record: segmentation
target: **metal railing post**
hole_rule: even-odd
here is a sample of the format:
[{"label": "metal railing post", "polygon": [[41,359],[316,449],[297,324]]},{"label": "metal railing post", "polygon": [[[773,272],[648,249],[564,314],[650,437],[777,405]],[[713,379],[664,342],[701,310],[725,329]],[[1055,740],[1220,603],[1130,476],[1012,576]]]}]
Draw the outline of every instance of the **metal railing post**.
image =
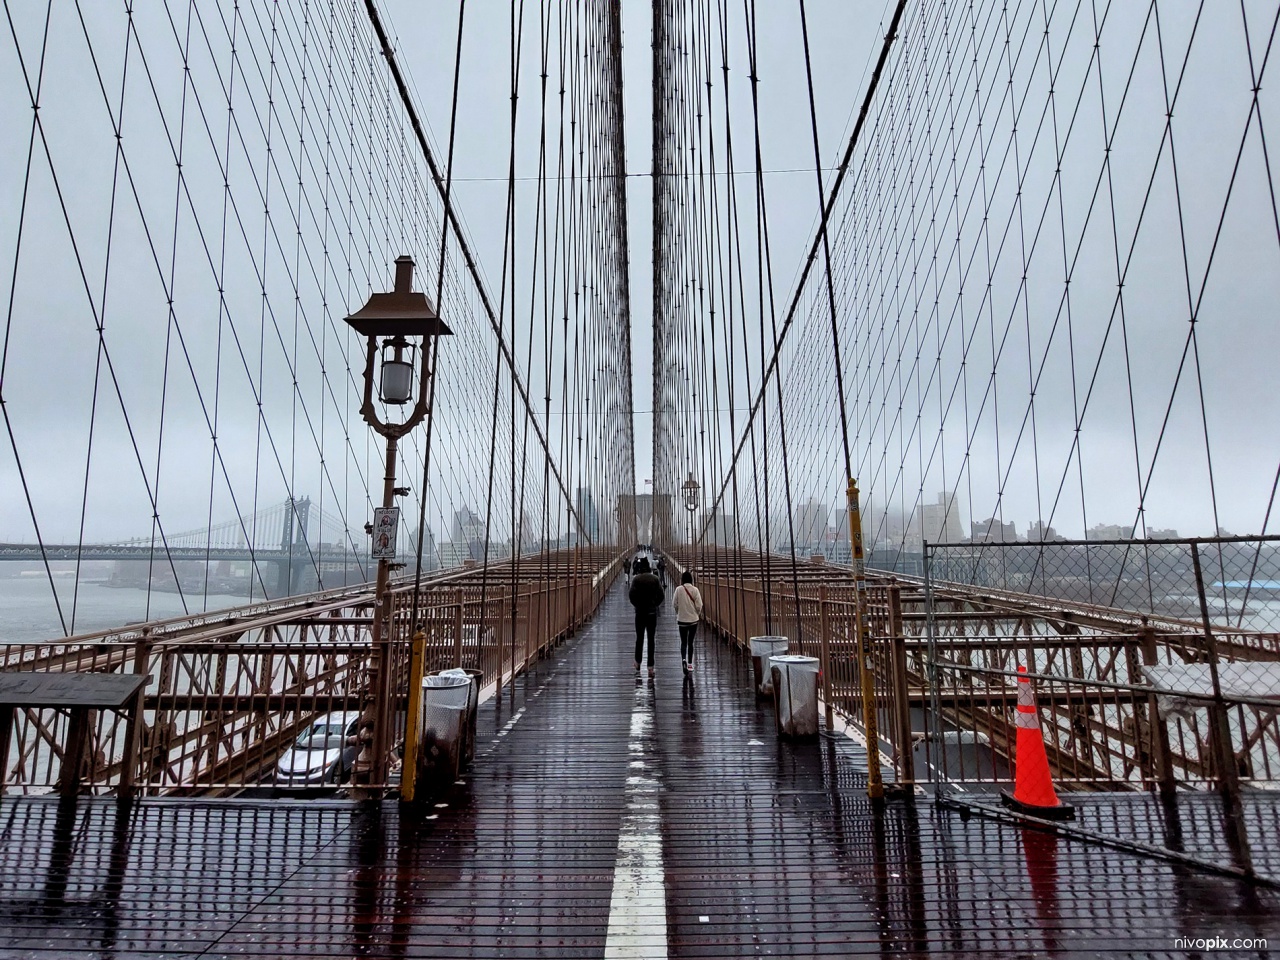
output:
[{"label": "metal railing post", "polygon": [[[1147,694],[1148,721],[1155,764],[1155,773],[1159,783],[1159,791],[1162,797],[1171,798],[1176,794],[1176,783],[1166,721],[1159,713],[1157,697],[1153,694]],[[1155,665],[1159,663],[1155,629],[1147,624],[1141,629],[1142,639],[1141,643],[1143,663],[1147,665]]]},{"label": "metal railing post", "polygon": [[861,679],[864,730],[867,742],[868,796],[874,801],[882,800],[884,795],[880,761],[878,724],[872,652],[872,641],[867,615],[867,588],[862,537],[858,486],[851,476],[848,481],[847,496],[855,587],[855,623],[856,645]]},{"label": "metal railing post", "polygon": [[906,649],[902,628],[902,605],[900,587],[896,584],[890,584],[887,588],[888,621],[891,664],[891,675],[894,692],[893,716],[895,729],[896,771],[899,783],[913,783],[915,779],[913,749],[911,730],[911,711]]},{"label": "metal railing post", "polygon": [[[145,683],[138,692],[135,703],[131,706],[126,723],[124,755],[118,794],[121,798],[131,798],[136,781],[142,727],[146,724],[142,715],[146,689]],[[141,636],[134,646],[133,663],[133,674],[142,675],[147,673],[151,644],[149,627],[144,627]],[[2,770],[0,772],[0,783],[3,779]]]},{"label": "metal railing post", "polygon": [[1205,645],[1213,691],[1213,701],[1209,711],[1209,723],[1213,758],[1218,769],[1219,791],[1223,799],[1227,838],[1246,873],[1251,875],[1253,870],[1241,805],[1239,780],[1234,751],[1232,747],[1227,707],[1222,692],[1218,666],[1218,655],[1208,607],[1199,552],[1199,544],[1191,542],[1191,552],[1204,631]]},{"label": "metal railing post", "polygon": [[[463,628],[464,624],[463,591],[461,587],[456,591],[454,627],[454,667],[461,667],[463,658]],[[480,639],[479,632],[477,628],[478,657],[480,653],[479,646]]]},{"label": "metal railing post", "polygon": [[931,565],[930,544],[925,540],[922,544],[922,559],[926,615],[927,657],[926,676],[929,689],[929,747],[926,751],[926,763],[929,768],[929,780],[935,783],[935,796],[940,799],[948,793],[946,776],[942,770],[945,754],[942,735],[940,684],[938,665],[936,626]]},{"label": "metal railing post", "polygon": [[830,651],[830,622],[828,604],[828,590],[826,582],[819,584],[820,647],[821,667],[825,718],[827,730],[832,731],[834,724],[833,701],[833,690],[831,676],[832,669]]}]

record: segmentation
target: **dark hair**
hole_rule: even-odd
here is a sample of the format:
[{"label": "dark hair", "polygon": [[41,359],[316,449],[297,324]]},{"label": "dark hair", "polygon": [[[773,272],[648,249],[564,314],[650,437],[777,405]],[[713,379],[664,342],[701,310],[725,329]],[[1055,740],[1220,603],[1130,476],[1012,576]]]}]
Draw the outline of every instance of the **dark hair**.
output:
[{"label": "dark hair", "polygon": [[642,557],[636,561],[633,569],[637,572],[649,572],[650,568],[648,560]]},{"label": "dark hair", "polygon": [[693,576],[690,570],[685,570],[682,575],[681,580],[682,584],[691,584],[693,581]]}]

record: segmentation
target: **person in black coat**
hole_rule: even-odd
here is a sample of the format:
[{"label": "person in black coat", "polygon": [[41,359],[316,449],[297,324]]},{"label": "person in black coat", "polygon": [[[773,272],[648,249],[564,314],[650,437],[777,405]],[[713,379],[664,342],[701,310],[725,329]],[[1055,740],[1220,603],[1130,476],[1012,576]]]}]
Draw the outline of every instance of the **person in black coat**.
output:
[{"label": "person in black coat", "polygon": [[665,594],[658,577],[651,572],[648,561],[642,558],[636,561],[628,599],[635,608],[636,641],[634,661],[637,672],[641,668],[645,634],[647,634],[649,676],[654,677],[655,657],[655,638],[657,614],[665,599]]}]

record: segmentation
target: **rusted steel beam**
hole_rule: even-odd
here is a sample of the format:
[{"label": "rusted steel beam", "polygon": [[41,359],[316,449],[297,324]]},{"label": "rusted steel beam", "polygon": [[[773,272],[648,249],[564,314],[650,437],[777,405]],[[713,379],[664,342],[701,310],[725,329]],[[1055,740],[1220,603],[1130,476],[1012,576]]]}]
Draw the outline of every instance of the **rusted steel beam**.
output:
[{"label": "rusted steel beam", "polygon": [[[1001,705],[1010,709],[1016,706],[1016,692],[965,690],[962,694],[941,694],[943,706],[962,702],[992,706]],[[1096,706],[1099,702],[1097,694],[1082,690],[1065,694],[1054,694],[1053,702],[1066,706]],[[1146,703],[1146,695],[1139,691],[1116,691],[1114,697],[1108,690],[1108,697],[1102,703],[1106,706],[1140,704]],[[912,687],[904,695],[909,706],[924,708],[930,705],[930,695],[927,689],[922,687]],[[837,698],[843,693],[856,692],[849,688],[843,688],[837,681],[833,686],[834,694]],[[1117,737],[1121,735],[1118,728],[1111,727],[1108,731],[1114,731]]]},{"label": "rusted steel beam", "polygon": [[[262,773],[277,761],[279,756],[309,722],[309,718],[283,727],[273,734],[255,744],[252,754],[248,751],[225,758],[197,772],[192,781],[163,789],[163,794],[171,796],[217,796],[228,792],[228,787],[222,785],[235,783],[245,785],[262,779]],[[238,770],[241,775],[237,778],[230,775]]]}]

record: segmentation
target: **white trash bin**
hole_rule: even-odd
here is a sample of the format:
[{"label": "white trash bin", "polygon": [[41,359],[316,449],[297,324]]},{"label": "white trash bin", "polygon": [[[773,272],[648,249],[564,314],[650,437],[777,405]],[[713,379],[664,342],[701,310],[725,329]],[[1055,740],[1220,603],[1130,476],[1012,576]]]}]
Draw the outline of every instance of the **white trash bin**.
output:
[{"label": "white trash bin", "polygon": [[783,735],[791,737],[816,737],[818,733],[818,686],[819,658],[797,655],[775,655],[768,660],[772,677],[777,711],[777,727]]},{"label": "white trash bin", "polygon": [[772,695],[772,684],[768,667],[768,658],[774,655],[787,654],[789,647],[788,638],[780,636],[756,636],[749,639],[750,654],[752,658],[755,687],[758,696],[767,697]]}]

